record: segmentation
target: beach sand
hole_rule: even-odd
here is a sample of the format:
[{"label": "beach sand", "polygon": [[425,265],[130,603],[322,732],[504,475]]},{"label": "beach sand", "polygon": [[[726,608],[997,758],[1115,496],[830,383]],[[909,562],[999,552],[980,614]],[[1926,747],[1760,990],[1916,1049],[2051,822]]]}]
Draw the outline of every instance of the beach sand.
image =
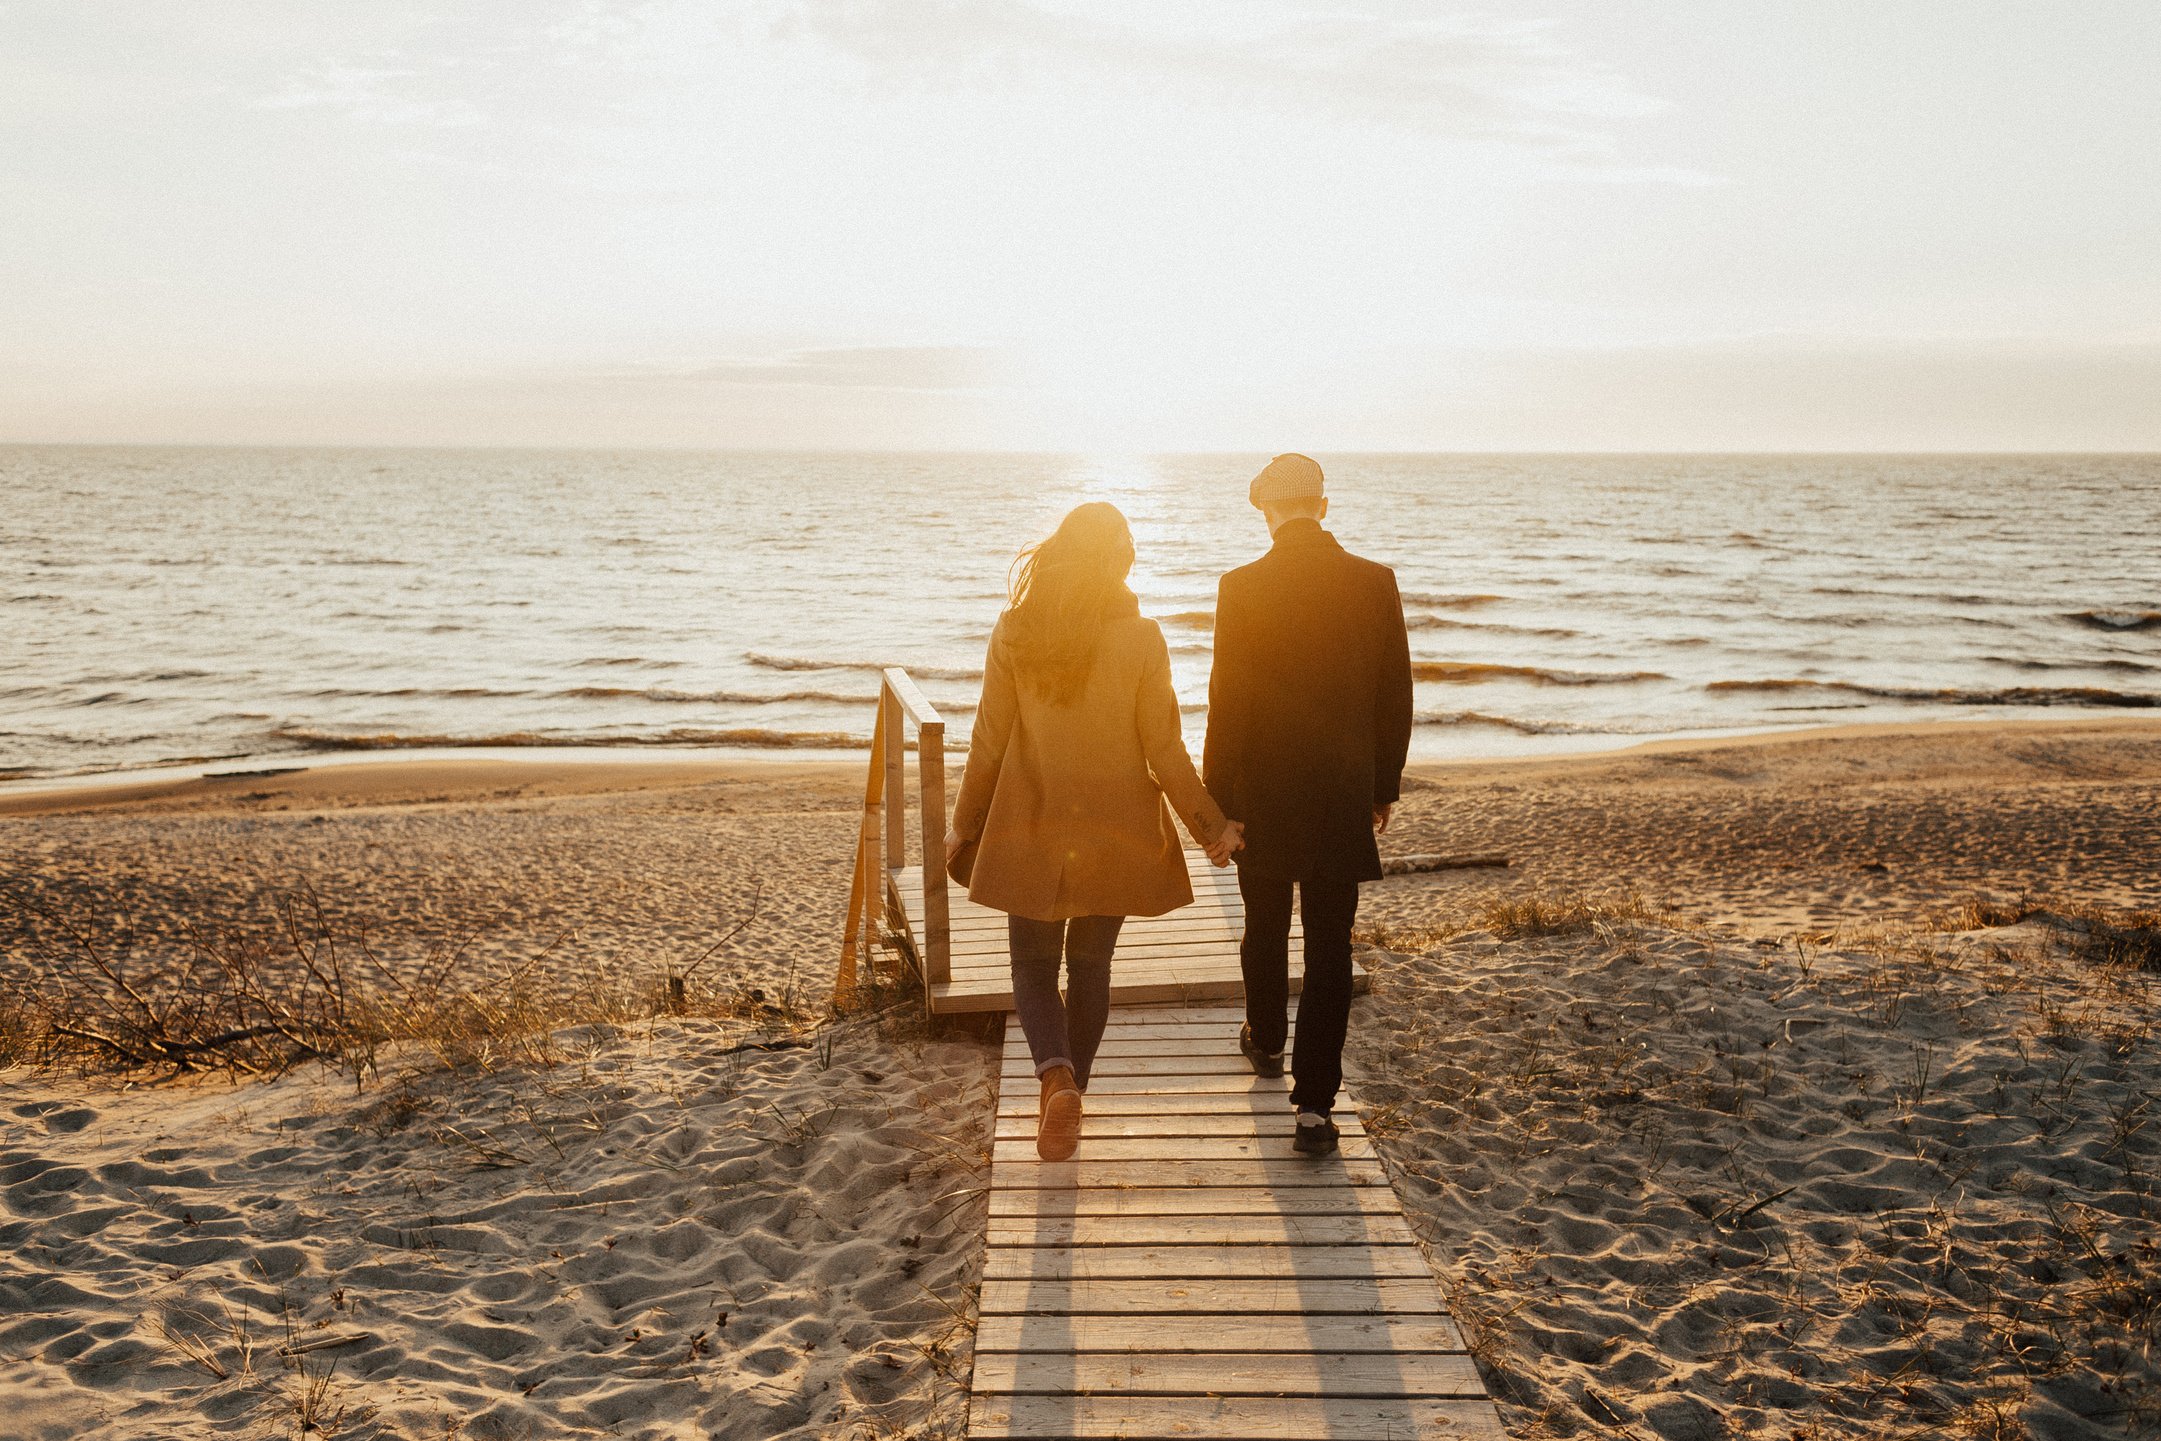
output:
[{"label": "beach sand", "polygon": [[[708,968],[715,1015],[560,1036],[555,1064],[452,1073],[395,1058],[365,1087],[311,1070],[244,1086],[0,1072],[0,1414],[23,1436],[289,1433],[313,1383],[351,1435],[957,1435],[993,1051],[978,1035],[929,1035],[905,1008],[820,1033],[809,1022],[831,982],[860,799],[860,765],[658,760],[590,765],[474,760],[318,765],[286,774],[0,795],[0,986],[87,938],[154,984],[196,929],[267,936],[275,897],[306,888],[336,931],[363,925],[389,966],[415,965],[472,930],[468,966],[506,966],[543,952],[553,981],[646,987],[758,910]],[[1375,987],[1354,1015],[1352,1057],[1405,1196],[1520,1433],[1754,1437],[1977,1434],[1991,1405],[2038,1436],[2130,1435],[2151,1416],[2155,1322],[2151,1008],[2140,981],[2069,955],[2055,928],[1902,936],[1978,893],[2155,909],[2161,894],[2161,724],[2084,722],[1854,729],[1564,759],[1418,768],[1384,851],[1505,851],[1510,867],[1393,878],[1367,887],[1360,926]],[[1665,911],[1556,935],[1497,934],[1491,902],[1573,892],[1640,897]],[[292,1336],[338,1343],[281,1359]]]}]

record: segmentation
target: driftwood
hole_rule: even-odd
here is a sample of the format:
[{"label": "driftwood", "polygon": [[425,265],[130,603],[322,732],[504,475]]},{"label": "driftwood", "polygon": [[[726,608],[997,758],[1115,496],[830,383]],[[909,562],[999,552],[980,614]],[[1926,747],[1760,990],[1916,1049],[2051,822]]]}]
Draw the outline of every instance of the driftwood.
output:
[{"label": "driftwood", "polygon": [[1507,868],[1511,860],[1506,854],[1490,853],[1425,853],[1382,858],[1383,875],[1391,876],[1456,869],[1489,868]]}]

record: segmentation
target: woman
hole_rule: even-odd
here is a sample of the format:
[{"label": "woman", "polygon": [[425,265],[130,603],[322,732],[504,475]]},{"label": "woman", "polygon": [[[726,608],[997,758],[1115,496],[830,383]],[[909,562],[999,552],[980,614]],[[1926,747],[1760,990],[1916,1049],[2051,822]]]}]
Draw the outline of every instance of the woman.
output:
[{"label": "woman", "polygon": [[[1184,745],[1165,641],[1125,583],[1135,557],[1130,528],[1117,507],[1096,501],[1073,509],[1048,539],[1022,552],[1010,573],[1010,602],[992,631],[981,698],[947,844],[975,902],[1008,913],[1013,998],[1040,1080],[1038,1154],[1064,1160],[1077,1146],[1082,1096],[1107,1017],[1110,961],[1125,916],[1162,914],[1192,902],[1192,891],[1170,807],[1220,867],[1241,839],[1202,786]],[[1068,1003],[1058,995],[1061,958],[1067,975]]]}]

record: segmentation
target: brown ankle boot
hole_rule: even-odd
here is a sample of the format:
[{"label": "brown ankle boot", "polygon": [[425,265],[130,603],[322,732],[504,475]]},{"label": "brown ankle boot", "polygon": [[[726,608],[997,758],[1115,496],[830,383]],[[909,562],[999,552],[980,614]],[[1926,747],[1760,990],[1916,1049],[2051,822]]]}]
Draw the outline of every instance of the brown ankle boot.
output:
[{"label": "brown ankle boot", "polygon": [[1055,1161],[1067,1159],[1073,1154],[1077,1146],[1082,1114],[1082,1097],[1069,1066],[1057,1065],[1042,1074],[1039,1108],[1038,1152],[1043,1159]]}]

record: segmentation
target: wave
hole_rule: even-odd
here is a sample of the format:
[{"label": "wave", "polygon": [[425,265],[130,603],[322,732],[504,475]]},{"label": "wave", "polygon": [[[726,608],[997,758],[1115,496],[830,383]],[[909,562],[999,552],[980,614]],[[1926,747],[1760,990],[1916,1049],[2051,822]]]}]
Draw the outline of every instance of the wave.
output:
[{"label": "wave", "polygon": [[[886,663],[850,659],[846,660],[815,657],[793,657],[753,651],[745,653],[745,660],[751,665],[782,671],[841,670],[876,674],[883,670]],[[932,665],[908,664],[904,668],[914,677],[964,681],[983,679],[983,673],[980,667],[944,667]]]},{"label": "wave", "polygon": [[611,667],[647,669],[666,669],[679,667],[683,662],[672,660],[658,660],[641,657],[594,657],[575,662],[578,668]]},{"label": "wave", "polygon": [[1415,591],[1400,591],[1400,598],[1404,603],[1447,608],[1468,608],[1503,602],[1507,597],[1491,594],[1458,594]]},{"label": "wave", "polygon": [[2161,629],[2161,610],[2088,610],[2069,613],[2066,618],[2085,627],[2112,632],[2140,631]]},{"label": "wave", "polygon": [[1611,732],[1599,727],[1555,721],[1539,721],[1467,710],[1463,711],[1423,711],[1415,713],[1414,720],[1418,726],[1481,726],[1506,729],[1521,734],[1536,735],[1606,734]]},{"label": "wave", "polygon": [[1497,622],[1478,622],[1416,612],[1405,614],[1405,628],[1412,630],[1437,629],[1454,629],[1560,638],[1576,637],[1581,633],[1577,630],[1559,627],[1520,626]]},{"label": "wave", "polygon": [[1991,656],[1983,658],[1990,663],[2028,671],[2087,671],[2100,670],[2121,673],[2143,674],[2161,671],[2161,667],[2150,663],[2122,658],[2111,658],[2087,661],[2058,661],[2007,656]]},{"label": "wave", "polygon": [[1527,680],[1539,684],[1569,685],[1622,684],[1668,679],[1663,673],[1646,671],[1624,672],[1577,672],[1536,667],[1487,663],[1414,661],[1411,667],[1414,679],[1448,683],[1471,684],[1503,679]]},{"label": "wave", "polygon": [[564,734],[523,731],[481,735],[439,735],[387,732],[368,734],[341,733],[300,726],[279,726],[268,733],[273,739],[310,750],[382,750],[418,748],[619,747],[716,746],[776,749],[869,749],[869,738],[845,732],[804,732],[751,728],[706,729],[677,727],[664,732],[632,735],[568,733]]},{"label": "wave", "polygon": [[[802,703],[868,706],[875,704],[875,693],[803,689],[772,693],[743,692],[728,690],[692,691],[661,687],[624,687],[584,686],[555,692],[559,697],[575,699],[634,699],[666,704],[755,705]],[[977,707],[973,700],[936,700],[932,705],[942,713],[974,711]]]},{"label": "wave", "polygon": [[503,689],[484,687],[433,688],[427,687],[359,688],[343,687],[327,687],[304,693],[307,697],[317,699],[370,699],[393,698],[468,699],[509,699],[535,696],[537,692],[525,689]]},{"label": "wave", "polygon": [[1959,705],[2080,706],[2112,708],[2161,708],[2161,695],[2116,690],[2100,687],[1910,688],[1875,686],[1852,682],[1803,679],[1763,679],[1709,682],[1703,689],[1716,693],[1767,691],[1776,692],[1809,689],[1898,701]]},{"label": "wave", "polygon": [[1212,611],[1181,611],[1158,617],[1161,624],[1207,631],[1213,631],[1214,615]]}]

